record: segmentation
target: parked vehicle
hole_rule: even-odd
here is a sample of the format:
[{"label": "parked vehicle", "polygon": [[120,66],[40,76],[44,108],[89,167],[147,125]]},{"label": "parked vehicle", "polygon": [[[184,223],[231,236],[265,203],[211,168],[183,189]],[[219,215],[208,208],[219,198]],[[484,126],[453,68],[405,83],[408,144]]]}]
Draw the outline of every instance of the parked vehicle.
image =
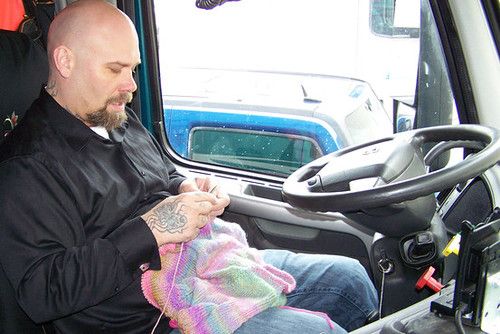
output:
[{"label": "parked vehicle", "polygon": [[371,138],[383,137],[392,134],[392,124],[382,105],[368,84],[360,80],[340,77],[300,74],[202,69],[184,69],[168,72],[168,84],[163,97],[165,128],[171,147],[181,156],[193,160],[282,176],[286,176],[303,165],[321,156],[350,145],[359,144]]}]

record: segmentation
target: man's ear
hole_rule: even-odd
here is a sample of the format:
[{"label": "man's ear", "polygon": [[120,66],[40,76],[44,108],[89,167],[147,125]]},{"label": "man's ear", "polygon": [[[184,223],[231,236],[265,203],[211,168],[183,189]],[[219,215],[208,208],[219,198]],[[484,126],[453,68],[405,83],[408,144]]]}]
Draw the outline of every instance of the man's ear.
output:
[{"label": "man's ear", "polygon": [[52,55],[55,67],[62,77],[67,78],[69,77],[71,73],[73,68],[74,56],[73,52],[68,47],[64,46],[60,46],[55,48]]}]

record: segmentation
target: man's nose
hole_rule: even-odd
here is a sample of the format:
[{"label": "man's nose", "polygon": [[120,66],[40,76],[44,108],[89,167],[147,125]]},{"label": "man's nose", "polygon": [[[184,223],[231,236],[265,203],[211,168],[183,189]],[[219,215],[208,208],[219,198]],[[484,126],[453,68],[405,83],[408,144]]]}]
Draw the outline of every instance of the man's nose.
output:
[{"label": "man's nose", "polygon": [[133,92],[136,91],[137,87],[137,85],[134,78],[134,73],[131,71],[124,71],[126,72],[125,76],[121,89],[123,91]]}]

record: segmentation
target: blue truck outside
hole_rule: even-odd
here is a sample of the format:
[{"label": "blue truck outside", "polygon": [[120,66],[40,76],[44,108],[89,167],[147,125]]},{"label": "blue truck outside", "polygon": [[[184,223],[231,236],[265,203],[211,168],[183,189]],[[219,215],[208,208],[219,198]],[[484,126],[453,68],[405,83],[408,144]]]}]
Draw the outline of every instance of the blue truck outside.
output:
[{"label": "blue truck outside", "polygon": [[[213,164],[269,173],[280,176],[286,176],[301,166],[319,157],[349,145],[392,134],[392,124],[380,101],[366,82],[349,78],[288,73],[279,73],[198,69],[185,69],[168,77],[170,85],[164,87],[177,87],[164,93],[164,125],[169,143],[176,153],[185,158]],[[176,79],[184,81],[176,84]],[[242,87],[236,87],[242,82]]]}]

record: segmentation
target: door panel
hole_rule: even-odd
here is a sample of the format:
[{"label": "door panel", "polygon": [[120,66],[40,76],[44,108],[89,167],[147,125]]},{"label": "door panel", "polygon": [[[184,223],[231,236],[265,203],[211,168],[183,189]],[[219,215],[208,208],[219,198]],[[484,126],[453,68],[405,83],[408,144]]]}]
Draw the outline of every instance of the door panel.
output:
[{"label": "door panel", "polygon": [[240,179],[218,178],[214,176],[231,198],[231,203],[221,218],[225,220],[240,224],[247,234],[250,245],[259,249],[271,248],[276,249],[287,249],[297,252],[342,255],[357,259],[371,273],[369,266],[369,250],[371,246],[374,232],[350,220],[338,213],[327,213],[311,212],[295,208],[284,202],[281,195],[280,185],[275,183],[253,183]]}]

